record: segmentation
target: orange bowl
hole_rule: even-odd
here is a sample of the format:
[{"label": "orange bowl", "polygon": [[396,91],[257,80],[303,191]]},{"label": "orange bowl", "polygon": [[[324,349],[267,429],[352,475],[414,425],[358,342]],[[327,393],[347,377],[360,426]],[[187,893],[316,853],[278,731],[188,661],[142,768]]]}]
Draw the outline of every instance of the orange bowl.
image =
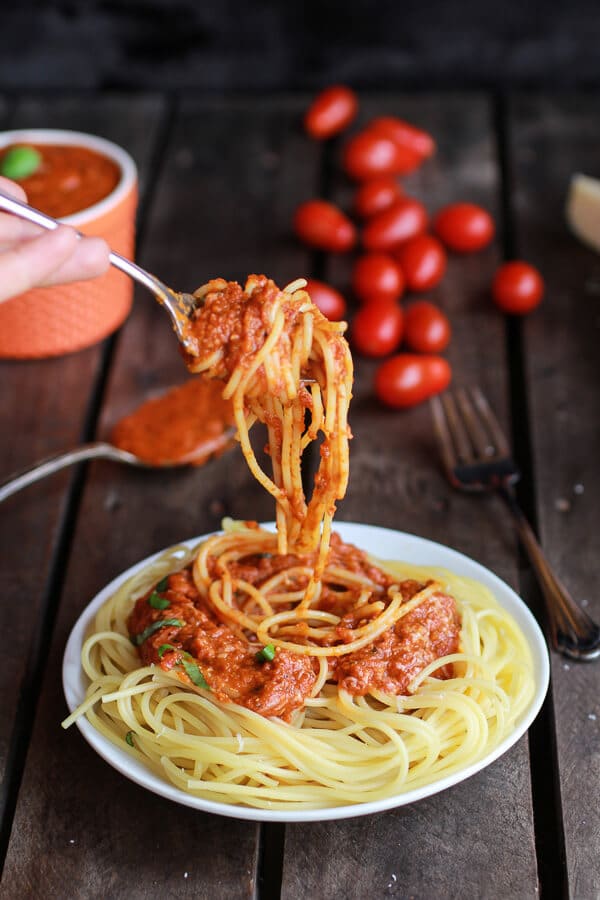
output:
[{"label": "orange bowl", "polygon": [[[37,358],[61,355],[90,346],[106,337],[122,324],[130,310],[133,297],[133,282],[112,266],[107,273],[95,279],[45,288],[36,288],[0,304],[0,358]],[[135,216],[137,204],[137,170],[133,159],[118,145],[99,137],[74,131],[46,129],[28,129],[0,132],[0,148],[11,144],[62,145],[83,146],[109,157],[119,166],[121,177],[114,190],[102,200],[84,210],[62,218],[62,222],[73,226],[87,235],[99,236],[105,239],[113,250],[129,258],[133,259],[135,236]]]}]

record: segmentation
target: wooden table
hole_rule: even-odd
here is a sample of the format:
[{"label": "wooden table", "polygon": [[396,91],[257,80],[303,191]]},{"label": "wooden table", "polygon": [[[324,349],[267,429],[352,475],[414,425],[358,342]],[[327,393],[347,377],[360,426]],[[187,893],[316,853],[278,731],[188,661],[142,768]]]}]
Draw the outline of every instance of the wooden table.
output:
[{"label": "wooden table", "polygon": [[[75,728],[64,734],[59,724],[65,713],[60,670],[66,638],[78,614],[105,583],[139,559],[169,544],[217,528],[223,515],[269,519],[273,508],[235,451],[202,469],[153,474],[101,462],[65,471],[8,500],[0,510],[2,564],[0,726],[3,898],[259,897],[263,898],[466,897],[600,896],[600,665],[571,663],[552,655],[552,686],[546,705],[530,733],[497,762],[462,784],[423,802],[379,815],[321,824],[263,825],[206,815],[149,794],[114,771],[91,750]],[[450,314],[455,335],[448,352],[456,383],[480,383],[512,435],[523,474],[521,497],[557,570],[574,593],[600,619],[597,510],[600,506],[598,400],[600,259],[568,235],[562,211],[569,177],[574,170],[599,175],[600,117],[597,96],[516,96],[498,100],[484,94],[422,94],[365,96],[362,115],[396,113],[420,123],[437,137],[440,152],[406,186],[432,210],[456,198],[480,202],[497,215],[498,241],[481,255],[451,259],[448,277],[432,295]],[[117,141],[131,152],[141,168],[138,259],[169,282],[187,290],[216,275],[239,278],[265,270],[282,284],[308,272],[347,285],[349,261],[327,259],[304,250],[290,235],[290,218],[299,201],[321,194],[347,203],[350,191],[334,166],[336,150],[307,141],[298,123],[307,98],[296,96],[216,99],[110,94],[0,97],[0,126],[51,126],[87,130]],[[453,493],[440,472],[427,405],[402,414],[384,410],[373,400],[371,385],[375,364],[361,359],[356,368],[350,486],[338,518],[403,529],[455,547],[488,566],[515,587],[540,616],[540,598],[502,508],[493,501]],[[112,423],[158,389],[184,380],[185,373],[165,314],[142,292],[122,332],[102,345],[58,360],[1,363],[0,478],[35,459],[105,434]],[[524,322],[505,321],[488,300],[490,278],[501,257],[517,255],[540,265],[549,286],[544,307]]]}]

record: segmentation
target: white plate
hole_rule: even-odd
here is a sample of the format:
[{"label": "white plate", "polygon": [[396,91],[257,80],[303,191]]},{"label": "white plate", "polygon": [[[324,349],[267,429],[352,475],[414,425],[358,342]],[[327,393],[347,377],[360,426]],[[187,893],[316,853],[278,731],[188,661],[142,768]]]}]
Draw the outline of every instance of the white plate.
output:
[{"label": "white plate", "polygon": [[[95,730],[85,717],[80,717],[76,723],[84,737],[103,759],[131,780],[157,794],[179,803],[204,811],[237,818],[258,821],[318,821],[351,817],[369,814],[415,802],[458,783],[487,766],[509,749],[525,732],[539,711],[547,690],[549,675],[549,662],[546,644],[538,624],[529,610],[513,590],[489,570],[457,551],[413,535],[368,525],[336,522],[336,530],[344,541],[352,543],[381,559],[395,559],[425,566],[440,566],[477,580],[489,588],[503,607],[514,617],[525,636],[533,657],[535,692],[532,700],[511,734],[482,759],[458,772],[427,785],[383,800],[324,809],[291,811],[268,811],[211,801],[188,794],[152,773],[143,765]],[[85,698],[86,679],[80,664],[81,647],[89,627],[98,609],[124,581],[149,563],[160,554],[155,554],[134,566],[113,580],[91,601],[74,626],[66,646],[63,664],[63,686],[69,711],[73,711]],[[190,545],[197,543],[201,537],[186,542]]]}]

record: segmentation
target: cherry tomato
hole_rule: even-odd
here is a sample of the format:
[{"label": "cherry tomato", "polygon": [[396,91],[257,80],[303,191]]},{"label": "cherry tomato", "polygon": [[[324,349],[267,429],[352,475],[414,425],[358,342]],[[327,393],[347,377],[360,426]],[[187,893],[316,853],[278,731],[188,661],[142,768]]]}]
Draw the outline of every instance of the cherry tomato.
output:
[{"label": "cherry tomato", "polygon": [[382,177],[373,180],[364,182],[357,190],[354,201],[354,211],[360,218],[368,218],[390,207],[393,203],[401,198],[403,193],[400,184],[392,177]]},{"label": "cherry tomato", "polygon": [[357,298],[365,303],[372,302],[395,302],[401,295],[404,288],[404,277],[398,265],[391,256],[381,253],[371,253],[359,257],[354,266],[352,274],[352,288]]},{"label": "cherry tomato", "polygon": [[304,203],[299,206],[294,216],[293,225],[295,233],[302,241],[311,246],[319,249],[334,252],[344,252],[349,250],[354,246],[356,239],[356,230],[354,225],[340,209],[327,201],[319,200],[312,200]]},{"label": "cherry tomato", "polygon": [[495,275],[492,285],[492,295],[496,305],[506,313],[520,315],[528,313],[538,306],[544,294],[545,286],[542,276],[536,268],[524,261],[513,261],[500,266]]},{"label": "cherry tomato", "polygon": [[344,318],[346,311],[346,302],[341,293],[331,286],[324,282],[314,279],[307,279],[307,283],[306,290],[310,296],[312,301],[323,314],[331,321],[338,321]]},{"label": "cherry tomato", "polygon": [[409,306],[405,313],[404,342],[410,349],[421,353],[434,354],[441,352],[448,345],[451,335],[451,329],[449,321],[445,314],[431,302],[423,300],[415,302]]},{"label": "cherry tomato", "polygon": [[398,174],[405,174],[414,169],[420,160],[413,152],[400,145],[385,135],[366,129],[353,137],[346,145],[343,156],[343,168],[347,175],[356,180],[360,181],[372,179],[376,177]]},{"label": "cherry tomato", "polygon": [[407,289],[418,292],[429,290],[440,282],[446,270],[447,257],[444,248],[437,238],[427,234],[421,234],[410,239],[401,245],[395,255],[399,263],[405,278]]},{"label": "cherry tomato", "polygon": [[387,209],[368,220],[363,231],[363,246],[370,251],[387,251],[395,248],[404,242],[425,231],[428,219],[425,207],[417,200],[407,197],[401,199]]},{"label": "cherry tomato", "polygon": [[319,140],[329,138],[343,131],[355,117],[358,109],[358,100],[354,91],[343,85],[334,85],[320,92],[314,99],[304,117],[304,128],[312,138]]},{"label": "cherry tomato", "polygon": [[390,303],[369,304],[358,311],[353,320],[351,336],[353,345],[358,352],[367,356],[377,357],[386,355],[394,350],[399,344],[402,336],[403,322],[403,314],[401,309],[398,305]]},{"label": "cherry tomato", "polygon": [[400,353],[387,360],[378,368],[375,378],[375,391],[377,396],[384,404],[396,408],[406,408],[416,405],[429,397],[446,389],[451,379],[451,370],[447,361],[442,357],[435,355],[423,355]]},{"label": "cherry tomato", "polygon": [[488,245],[493,239],[495,232],[495,227],[493,219],[487,211],[481,207],[470,203],[455,203],[442,208],[436,216],[433,224],[434,230],[447,247],[457,252],[466,253],[477,251]]},{"label": "cherry tomato", "polygon": [[431,135],[405,121],[393,116],[375,118],[370,124],[368,128],[389,137],[397,143],[413,151],[421,159],[429,157],[434,154],[436,147],[435,143]]}]

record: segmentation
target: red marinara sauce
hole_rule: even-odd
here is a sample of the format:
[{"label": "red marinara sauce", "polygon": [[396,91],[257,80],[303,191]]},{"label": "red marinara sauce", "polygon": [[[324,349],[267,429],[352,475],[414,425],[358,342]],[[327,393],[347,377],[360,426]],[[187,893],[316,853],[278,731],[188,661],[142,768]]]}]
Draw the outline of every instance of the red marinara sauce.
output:
[{"label": "red marinara sauce", "polygon": [[[175,670],[183,682],[188,679],[183,664],[186,655],[196,663],[215,698],[223,702],[234,701],[264,716],[277,716],[289,721],[294,711],[302,706],[315,684],[317,666],[309,656],[278,647],[272,661],[259,661],[249,643],[238,636],[209,609],[196,589],[191,571],[187,568],[169,576],[137,601],[128,621],[129,630],[144,664],[157,664],[166,670]],[[352,695],[363,695],[375,689],[394,695],[406,693],[411,680],[429,663],[459,649],[460,622],[454,598],[440,592],[432,595],[364,648],[331,660],[331,677]],[[275,573],[294,566],[311,566],[314,562],[312,556],[275,555],[244,556],[229,566],[230,574],[259,587]],[[395,582],[390,575],[374,565],[364,552],[333,535],[330,562],[366,576],[382,590],[378,597],[384,599],[385,589]],[[335,585],[323,583],[318,607],[342,616],[335,639],[339,644],[353,641],[353,630],[365,623],[352,612],[355,600],[337,591]],[[399,585],[405,602],[425,586],[408,579]],[[306,578],[292,574],[287,589],[296,590],[306,586]],[[436,673],[439,678],[452,677],[452,666]],[[165,626],[157,627],[157,623],[166,620]]]},{"label": "red marinara sauce", "polygon": [[[19,181],[27,195],[29,204],[56,218],[61,218],[84,210],[104,199],[115,189],[121,178],[121,170],[117,163],[105,155],[86,147],[73,145],[28,144],[40,153],[41,163],[35,172]],[[0,153],[0,163],[9,152],[20,144],[5,146]]]},{"label": "red marinara sauce", "polygon": [[230,437],[225,430],[235,422],[231,401],[222,399],[223,383],[196,378],[170,390],[158,397],[147,401],[131,414],[120,420],[111,432],[111,442],[119,448],[130,452],[151,464],[159,464],[169,462],[188,462],[194,465],[201,465],[214,453],[224,450]]}]

